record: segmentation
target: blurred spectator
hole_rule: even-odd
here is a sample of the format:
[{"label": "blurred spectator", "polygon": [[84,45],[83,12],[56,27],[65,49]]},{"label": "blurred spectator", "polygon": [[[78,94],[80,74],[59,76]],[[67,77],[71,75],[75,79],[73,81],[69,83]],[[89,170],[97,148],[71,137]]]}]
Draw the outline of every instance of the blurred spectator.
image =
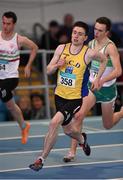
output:
[{"label": "blurred spectator", "polygon": [[59,36],[59,44],[66,44],[69,40],[67,34],[65,32],[61,32]]},{"label": "blurred spectator", "polygon": [[30,97],[31,99],[31,103],[32,107],[31,112],[31,119],[38,120],[38,119],[42,119],[46,118],[46,114],[44,102],[44,98],[41,94],[37,93],[33,93],[33,95],[32,93]]},{"label": "blurred spectator", "polygon": [[113,31],[110,31],[109,37],[115,44],[118,48],[121,47],[122,47],[122,42],[120,38],[117,33],[112,30]]},{"label": "blurred spectator", "polygon": [[[48,30],[42,34],[40,41],[39,48],[41,49],[52,50],[56,49],[56,48],[58,45],[59,44],[58,39],[59,25],[57,21],[53,20],[49,22]],[[53,55],[54,54],[47,54],[47,64],[49,63]],[[42,65],[41,61],[40,62],[39,60],[40,64],[38,62],[39,66],[39,69],[42,73]],[[39,58],[41,59],[41,57]]]},{"label": "blurred spectator", "polygon": [[20,108],[23,114],[25,120],[30,120],[31,116],[31,101],[29,97],[27,96],[24,96],[20,97],[18,101],[18,105]]},{"label": "blurred spectator", "polygon": [[49,23],[48,31],[47,31],[42,35],[40,43],[39,48],[43,49],[52,50],[56,49],[56,48],[58,45],[58,35],[57,37],[59,30],[59,25],[57,21],[54,20]]},{"label": "blurred spectator", "polygon": [[71,37],[72,29],[74,21],[74,18],[72,14],[65,14],[63,21],[64,23],[65,24],[61,25],[59,35],[59,39],[60,39],[62,35],[63,37],[63,34],[67,36],[68,41],[66,42],[70,42],[71,41]]},{"label": "blurred spectator", "polygon": [[11,114],[10,113],[3,102],[0,100],[0,121],[6,121],[13,120],[11,118]]},{"label": "blurred spectator", "polygon": [[115,102],[115,107],[114,111],[116,112],[120,111],[122,104],[121,98],[120,94],[119,94],[116,99]]}]

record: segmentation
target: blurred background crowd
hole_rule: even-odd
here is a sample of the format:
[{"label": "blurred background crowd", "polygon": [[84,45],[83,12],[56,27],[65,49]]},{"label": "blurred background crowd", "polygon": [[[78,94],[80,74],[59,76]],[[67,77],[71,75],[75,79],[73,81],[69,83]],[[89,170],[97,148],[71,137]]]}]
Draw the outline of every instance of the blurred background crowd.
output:
[{"label": "blurred background crowd", "polygon": [[[40,50],[52,50],[54,51],[59,44],[64,43],[70,42],[73,23],[77,20],[83,20],[77,18],[74,11],[69,13],[69,8],[66,13],[62,14],[62,22],[59,22],[57,18],[52,18],[51,17],[47,27],[41,24],[45,23],[35,22],[32,27],[33,31],[30,38],[37,44]],[[18,90],[15,94],[15,100],[21,109],[23,113],[25,120],[29,120],[46,119],[47,117],[46,108],[46,104],[45,91],[42,89],[36,89],[31,90],[25,89],[27,90]],[[44,84],[42,76],[43,78],[42,54],[38,54],[32,70],[32,74],[30,80],[25,80],[23,76],[23,66],[27,63],[28,59],[28,53],[24,53],[20,55],[22,60],[24,61],[20,61],[20,70],[19,68],[20,76],[20,86],[28,86],[32,85],[33,86],[37,85],[41,86]],[[110,34],[110,39],[115,43],[119,50],[121,58],[121,63],[123,68],[123,21],[118,22],[113,20],[112,25],[112,30]],[[117,83],[119,83],[118,88],[118,96],[116,100],[115,111],[119,111],[123,100],[123,75],[118,78]],[[2,102],[0,100],[0,121],[4,121],[13,120],[10,114]],[[50,112],[51,118],[55,112],[53,94],[54,89],[50,87],[49,91],[50,107]],[[97,104],[89,113],[88,115],[101,115],[101,111],[100,104]],[[3,12],[6,10],[14,10],[12,9],[7,9],[10,2],[6,0],[0,2],[1,7]],[[93,37],[93,24],[89,22],[90,31],[88,41],[90,41]],[[55,74],[52,78],[48,77],[48,83],[55,86],[56,82],[56,78]],[[46,55],[46,59],[47,65],[52,57],[53,53],[49,53]],[[29,35],[25,31],[21,29],[21,35]],[[16,4],[11,4],[11,7],[17,9],[19,8]],[[52,6],[59,2],[59,3],[64,1],[53,1]],[[103,14],[100,13],[94,20],[101,15],[105,16],[105,13]],[[96,9],[99,11],[100,6],[98,5]],[[26,4],[26,7],[30,7],[30,4]],[[58,8],[56,12],[56,17],[57,17],[58,13]],[[32,2],[32,6],[35,5],[33,1],[29,1]],[[50,3],[52,1],[45,1],[45,2]],[[122,17],[122,13],[118,15]],[[40,1],[34,1],[39,3]],[[21,20],[21,14],[19,18]],[[118,0],[116,1],[118,5]],[[119,5],[116,9],[120,7]],[[54,11],[56,10],[54,7]],[[18,13],[16,12],[18,17]],[[43,3],[44,1],[41,1]],[[27,11],[28,14],[28,8]],[[31,21],[31,19],[28,20]],[[80,9],[81,11],[81,6]]]}]

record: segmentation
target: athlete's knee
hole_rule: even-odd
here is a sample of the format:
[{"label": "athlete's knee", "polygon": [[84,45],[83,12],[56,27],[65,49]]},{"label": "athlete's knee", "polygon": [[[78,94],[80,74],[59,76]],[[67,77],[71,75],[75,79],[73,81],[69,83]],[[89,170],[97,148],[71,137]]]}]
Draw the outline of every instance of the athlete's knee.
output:
[{"label": "athlete's knee", "polygon": [[68,130],[64,130],[64,132],[67,136],[72,137],[72,131],[67,129]]},{"label": "athlete's knee", "polygon": [[85,117],[85,112],[81,111],[79,114],[75,114],[76,123],[78,124],[82,124],[83,121]]},{"label": "athlete's knee", "polygon": [[54,117],[51,121],[50,123],[50,127],[58,127],[62,122],[62,121],[59,117],[59,119]]},{"label": "athlete's knee", "polygon": [[71,126],[68,126],[70,127],[63,127],[64,133],[68,136],[73,137],[73,133],[75,134],[80,130],[76,130],[78,129],[74,126],[75,127]]},{"label": "athlete's knee", "polygon": [[81,114],[81,118],[80,116],[81,123],[84,119],[86,114],[86,112],[82,111]]},{"label": "athlete's knee", "polygon": [[9,111],[11,111],[15,110],[15,105],[10,103],[6,103],[6,106]]},{"label": "athlete's knee", "polygon": [[111,122],[112,123],[108,122],[110,123],[103,123],[104,128],[108,130],[109,128],[110,130],[113,126],[113,123]]},{"label": "athlete's knee", "polygon": [[68,129],[64,128],[63,129],[63,130],[66,135],[70,133],[69,132]]},{"label": "athlete's knee", "polygon": [[77,126],[81,127],[81,126],[83,122],[83,118],[80,118],[76,120],[75,123]]}]

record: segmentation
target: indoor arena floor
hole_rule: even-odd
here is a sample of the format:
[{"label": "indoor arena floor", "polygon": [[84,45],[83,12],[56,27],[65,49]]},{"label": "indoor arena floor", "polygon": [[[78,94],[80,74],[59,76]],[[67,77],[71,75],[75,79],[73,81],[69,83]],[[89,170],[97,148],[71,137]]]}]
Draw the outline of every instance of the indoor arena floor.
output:
[{"label": "indoor arena floor", "polygon": [[49,120],[30,121],[31,127],[29,139],[26,145],[22,145],[20,139],[20,130],[16,122],[1,122],[0,125],[0,179],[101,179],[123,179],[123,119],[113,128],[110,130],[104,130],[102,124],[101,117],[90,117],[85,119],[84,124],[84,130],[88,135],[88,142],[91,147],[91,155],[86,157],[82,150],[79,146],[77,150],[77,155],[75,161],[70,163],[64,163],[63,160],[64,155],[67,153],[70,145],[70,138],[63,134],[62,128],[60,128],[58,138],[56,143],[53,149],[49,155],[45,163],[43,168],[39,172],[35,172],[28,168],[29,164],[35,161],[36,158],[42,149],[43,145],[44,137],[48,129]]}]

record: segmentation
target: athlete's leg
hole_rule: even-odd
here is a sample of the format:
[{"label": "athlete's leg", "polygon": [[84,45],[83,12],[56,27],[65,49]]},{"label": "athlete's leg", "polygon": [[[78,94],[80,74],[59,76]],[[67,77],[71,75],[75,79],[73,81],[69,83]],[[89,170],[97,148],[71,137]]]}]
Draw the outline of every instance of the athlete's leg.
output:
[{"label": "athlete's leg", "polygon": [[36,171],[38,171],[43,167],[44,161],[47,157],[50,152],[56,141],[56,139],[58,135],[58,130],[59,126],[63,123],[64,117],[62,113],[58,111],[54,116],[51,121],[49,127],[48,132],[45,138],[43,150],[42,152],[34,163],[29,165],[30,168]]},{"label": "athlete's leg", "polygon": [[26,144],[26,143],[28,139],[28,137],[30,126],[29,122],[25,122],[24,119],[21,109],[20,109],[13,99],[10,99],[9,101],[5,103],[6,105],[6,106],[11,113],[14,119],[15,120],[17,121],[21,129],[22,138],[21,140],[22,144]]},{"label": "athlete's leg", "polygon": [[[73,121],[71,124],[71,121],[68,125],[64,126],[63,127],[65,134],[73,138],[78,142],[80,147],[82,147],[83,150],[86,155],[89,156],[91,151],[90,147],[87,142],[87,135],[85,133],[81,133],[81,130],[78,130],[74,124],[74,118],[71,120]],[[64,159],[65,162],[70,162],[68,161]]]},{"label": "athlete's leg", "polygon": [[54,145],[55,144],[58,133],[59,126],[63,123],[64,116],[63,115],[61,112],[57,112],[56,114],[51,121],[49,127],[48,132],[45,138],[43,152],[41,153],[41,157],[45,159],[46,159],[46,158]]},{"label": "athlete's leg", "polygon": [[75,123],[74,118],[72,120],[73,122],[70,122],[68,125],[64,126],[63,127],[64,133],[74,139],[81,144],[83,144],[84,140],[81,134],[80,128],[79,130],[74,124],[75,124],[74,121]]},{"label": "athlete's leg", "polygon": [[113,109],[114,102],[109,102],[111,103],[103,103],[101,104],[102,110],[102,114],[103,124],[106,129],[110,129],[111,128],[120,121],[120,120],[123,116],[123,106],[119,112],[115,112],[114,114],[114,107]]},{"label": "athlete's leg", "polygon": [[[82,124],[85,117],[91,108],[95,105],[96,101],[96,99],[92,92],[90,91],[88,96],[84,97],[83,99],[83,103],[81,109],[80,108],[79,112],[75,113],[77,114],[77,118],[75,119],[74,126],[79,131],[81,131],[82,127]],[[68,155],[64,157],[70,156],[69,155],[69,154],[74,157],[75,156],[78,142],[74,139],[72,139],[71,145]],[[76,118],[76,115],[75,116]]]},{"label": "athlete's leg", "polygon": [[23,129],[25,125],[24,118],[20,108],[19,107],[15,102],[13,99],[10,99],[9,101],[5,103],[6,105],[6,106],[11,113],[15,121],[16,120],[17,121],[21,129]]}]

